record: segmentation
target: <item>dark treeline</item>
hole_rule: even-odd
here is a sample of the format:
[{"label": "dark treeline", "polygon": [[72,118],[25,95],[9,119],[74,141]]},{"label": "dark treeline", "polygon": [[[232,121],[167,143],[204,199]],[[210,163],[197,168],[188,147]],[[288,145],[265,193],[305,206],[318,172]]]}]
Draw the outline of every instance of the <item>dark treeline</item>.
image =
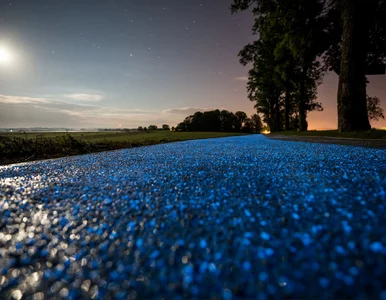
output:
[{"label": "dark treeline", "polygon": [[241,65],[252,65],[247,86],[249,99],[256,103],[255,107],[272,132],[284,130],[308,130],[307,115],[312,110],[322,110],[322,105],[316,101],[317,95],[317,86],[321,83],[324,73],[328,70],[335,71],[339,76],[339,86],[337,102],[338,112],[338,127],[341,132],[371,129],[369,119],[375,119],[383,116],[377,97],[366,96],[366,75],[377,74],[384,74],[385,68],[383,61],[386,56],[386,0],[234,0],[231,9],[233,13],[245,10],[252,10],[255,20],[252,33],[259,35],[259,39],[243,48],[239,54]]},{"label": "dark treeline", "polygon": [[222,132],[234,132],[259,133],[262,128],[262,122],[260,116],[256,114],[252,115],[250,119],[245,112],[239,111],[235,113],[230,112],[226,110],[221,111],[217,109],[212,111],[198,112],[185,118],[183,122],[179,123],[175,130],[180,131],[199,131]]}]

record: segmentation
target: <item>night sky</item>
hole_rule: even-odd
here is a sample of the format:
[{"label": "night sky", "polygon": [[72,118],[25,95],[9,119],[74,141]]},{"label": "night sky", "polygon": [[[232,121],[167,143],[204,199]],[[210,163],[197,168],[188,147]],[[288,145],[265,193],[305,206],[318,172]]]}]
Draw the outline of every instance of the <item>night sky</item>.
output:
[{"label": "night sky", "polygon": [[[254,113],[253,103],[248,100],[245,86],[248,69],[239,64],[237,54],[242,47],[254,38],[251,33],[253,18],[248,12],[231,16],[229,8],[232,0],[18,0],[12,1],[0,0],[0,127],[59,127],[88,128],[107,127],[111,128],[169,124],[174,126],[188,115],[198,110],[219,108],[233,111],[242,110],[250,114]],[[324,104],[325,112],[309,114],[309,128],[336,128],[336,105],[337,77],[330,73],[319,90],[319,100]],[[369,95],[379,97],[385,110],[386,92],[386,76],[370,76]],[[386,121],[372,123],[377,127],[386,126]]]}]

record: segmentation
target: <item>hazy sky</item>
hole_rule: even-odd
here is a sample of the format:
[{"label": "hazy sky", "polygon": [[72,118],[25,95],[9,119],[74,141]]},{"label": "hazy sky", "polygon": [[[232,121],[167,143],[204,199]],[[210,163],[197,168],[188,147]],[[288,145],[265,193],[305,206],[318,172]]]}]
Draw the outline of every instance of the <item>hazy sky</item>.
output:
[{"label": "hazy sky", "polygon": [[[237,54],[241,48],[253,38],[251,34],[252,16],[248,12],[231,16],[229,9],[232,0],[0,0],[0,127],[28,127],[32,126],[51,127],[133,127],[167,123],[174,126],[188,115],[198,110],[218,108],[234,111],[243,110],[250,114],[254,113],[253,103],[248,100],[245,86],[248,69],[239,64]],[[309,114],[309,128],[336,128],[336,101],[337,79],[335,75],[329,74],[320,88],[319,99],[324,105],[325,112]],[[386,93],[386,76],[370,76],[369,94],[380,97],[385,111]],[[386,121],[372,124],[377,127],[386,126]]]}]

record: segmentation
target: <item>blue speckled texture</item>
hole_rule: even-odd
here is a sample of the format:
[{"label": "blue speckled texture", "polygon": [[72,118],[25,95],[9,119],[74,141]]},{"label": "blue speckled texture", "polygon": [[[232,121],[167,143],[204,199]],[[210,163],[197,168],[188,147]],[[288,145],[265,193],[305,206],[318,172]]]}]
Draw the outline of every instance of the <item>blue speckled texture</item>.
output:
[{"label": "blue speckled texture", "polygon": [[386,298],[386,216],[385,212],[386,168],[386,151],[366,148],[309,143],[276,141],[255,135],[249,136],[182,142],[4,167],[0,167],[0,298],[15,298],[46,299],[56,297],[70,298],[141,299],[155,298],[177,299],[186,297],[228,299],[247,298],[258,299],[287,297],[294,298]]}]

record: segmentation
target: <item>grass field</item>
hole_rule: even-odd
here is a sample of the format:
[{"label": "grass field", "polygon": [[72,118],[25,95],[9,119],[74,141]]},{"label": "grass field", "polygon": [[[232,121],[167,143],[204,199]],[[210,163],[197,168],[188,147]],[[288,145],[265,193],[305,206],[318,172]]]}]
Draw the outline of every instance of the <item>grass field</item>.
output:
[{"label": "grass field", "polygon": [[155,141],[179,141],[195,139],[200,139],[241,135],[240,133],[209,132],[176,132],[160,130],[154,131],[128,132],[119,131],[105,132],[72,132],[66,133],[66,132],[26,133],[0,133],[0,137],[9,137],[33,139],[40,138],[51,138],[63,137],[69,135],[80,141],[94,142],[109,141],[115,141],[122,142],[126,141],[131,142],[144,141],[148,140]]},{"label": "grass field", "polygon": [[126,132],[82,132],[60,133],[49,132],[45,133],[0,133],[0,165],[37,160],[98,152],[151,145],[163,143],[190,140],[233,136],[238,135],[244,135],[240,133],[206,132],[176,132],[157,130],[158,131]]},{"label": "grass field", "polygon": [[317,137],[328,137],[343,138],[366,139],[386,139],[386,130],[382,130],[372,129],[372,130],[361,132],[353,132],[341,133],[336,130],[312,130],[304,132],[294,131],[286,131],[270,134],[273,136],[281,135],[286,136],[301,136],[308,137],[312,136]]}]

